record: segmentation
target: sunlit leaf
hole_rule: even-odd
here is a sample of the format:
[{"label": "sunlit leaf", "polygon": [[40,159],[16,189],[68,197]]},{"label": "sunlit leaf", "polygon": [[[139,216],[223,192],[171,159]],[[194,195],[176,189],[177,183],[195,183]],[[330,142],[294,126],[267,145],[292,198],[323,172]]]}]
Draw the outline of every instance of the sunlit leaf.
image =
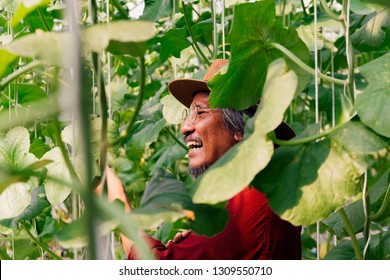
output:
[{"label": "sunlit leaf", "polygon": [[193,196],[194,203],[204,203],[215,204],[229,199],[239,192],[252,181],[255,175],[267,165],[273,153],[273,145],[272,141],[268,139],[267,134],[275,129],[282,122],[284,113],[288,107],[293,98],[297,83],[297,75],[292,71],[287,71],[285,63],[283,59],[279,59],[269,65],[266,83],[264,87],[263,96],[258,111],[254,117],[254,133],[242,141],[234,146],[209,168],[207,172],[199,177],[192,186]]},{"label": "sunlit leaf", "polygon": [[131,21],[122,20],[108,23],[96,24],[85,29],[82,34],[82,40],[84,44],[85,51],[100,52],[106,49],[114,54],[129,54],[133,56],[143,56],[146,50],[146,44],[145,42],[155,36],[156,32],[152,22],[140,21]]},{"label": "sunlit leaf", "polygon": [[4,219],[11,218],[15,217],[19,215],[27,208],[31,201],[30,185],[26,183],[16,183],[7,187],[0,195],[0,219]]},{"label": "sunlit leaf", "polygon": [[328,139],[318,142],[291,147],[282,147],[277,149],[269,165],[255,177],[255,184],[267,197],[272,209],[284,219],[296,225],[309,225],[328,216],[335,210],[356,199],[356,195],[361,191],[358,184],[360,176],[366,170],[370,163],[369,155],[387,147],[389,143],[384,140],[361,124],[353,122],[347,124]]},{"label": "sunlit leaf", "polygon": [[360,71],[367,81],[368,85],[364,92],[359,95],[356,101],[356,110],[363,123],[370,127],[376,132],[386,137],[390,138],[390,125],[389,121],[390,117],[390,93],[390,52],[381,57],[366,64],[360,67]]},{"label": "sunlit leaf", "polygon": [[31,220],[35,218],[42,213],[42,212],[49,204],[45,197],[44,188],[42,186],[32,189],[31,194],[31,200],[30,204],[26,207],[22,213],[14,218],[9,219],[0,221],[0,224],[7,226],[9,228],[16,228],[19,220]]},{"label": "sunlit leaf", "polygon": [[9,131],[3,136],[0,135],[0,166],[11,168],[20,169],[26,167],[31,164],[38,160],[36,158],[33,154],[29,153],[30,143],[30,137],[29,133],[27,129],[23,127],[15,127]]},{"label": "sunlit leaf", "polygon": [[171,95],[167,95],[161,99],[161,102],[164,106],[162,112],[165,120],[170,124],[179,124],[183,121],[185,116],[186,116],[186,110],[187,108],[175,98]]},{"label": "sunlit leaf", "polygon": [[[234,43],[231,47],[231,55],[229,67],[226,73],[216,75],[209,83],[212,92],[209,101],[211,107],[225,107],[239,109],[245,109],[257,103],[261,95],[267,73],[268,65],[274,60],[283,56],[279,51],[269,46],[269,42],[276,42],[286,47],[303,61],[307,64],[309,57],[309,53],[306,46],[298,36],[295,29],[286,29],[277,21],[275,21],[275,9],[273,0],[267,0],[258,2],[239,5],[235,7],[234,14],[234,21],[231,33],[229,35],[229,41]],[[289,68],[295,71],[300,79],[296,88],[297,93],[302,91],[309,79],[309,75],[294,63],[286,58]]]},{"label": "sunlit leaf", "polygon": [[[364,226],[365,218],[362,201],[361,199],[343,208],[346,214],[351,225],[352,229],[355,234],[362,230]],[[379,182],[369,191],[371,213],[376,212],[379,208],[381,204],[383,197],[388,187],[388,183],[387,179],[388,175],[388,171]],[[348,232],[345,227],[345,223],[337,211],[330,216],[321,222],[326,225],[332,233],[336,235],[340,239],[344,237],[348,236]],[[387,215],[390,215],[388,212]]]},{"label": "sunlit leaf", "polygon": [[12,26],[13,27],[21,21],[27,14],[31,12],[37,8],[45,5],[51,1],[49,0],[18,0],[19,4],[18,8],[12,18],[11,24]]},{"label": "sunlit leaf", "polygon": [[[69,171],[66,165],[60,150],[58,147],[56,147],[45,154],[42,158],[44,160],[49,160],[53,161],[46,166],[48,170],[48,175],[52,177],[59,178],[64,181],[69,183],[73,182]],[[64,201],[67,198],[71,191],[71,188],[68,186],[62,185],[47,179],[45,183],[45,190],[48,201],[53,205],[58,205]]]}]

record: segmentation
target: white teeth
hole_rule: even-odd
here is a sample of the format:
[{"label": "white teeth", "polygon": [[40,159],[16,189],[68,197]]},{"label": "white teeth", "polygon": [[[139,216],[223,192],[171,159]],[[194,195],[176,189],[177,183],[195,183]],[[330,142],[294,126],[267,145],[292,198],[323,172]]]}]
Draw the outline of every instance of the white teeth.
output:
[{"label": "white teeth", "polygon": [[196,141],[192,140],[194,141],[191,141],[187,142],[187,146],[191,149],[189,150],[199,150],[201,147],[202,146],[200,142]]}]

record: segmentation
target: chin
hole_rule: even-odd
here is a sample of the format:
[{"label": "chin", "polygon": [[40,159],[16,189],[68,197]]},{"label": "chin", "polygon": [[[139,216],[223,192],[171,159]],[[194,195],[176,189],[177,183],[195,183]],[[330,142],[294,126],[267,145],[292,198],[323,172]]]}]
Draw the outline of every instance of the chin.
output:
[{"label": "chin", "polygon": [[195,166],[190,164],[189,167],[189,173],[191,177],[195,179],[205,172],[209,167],[210,165],[206,163],[198,165]]}]

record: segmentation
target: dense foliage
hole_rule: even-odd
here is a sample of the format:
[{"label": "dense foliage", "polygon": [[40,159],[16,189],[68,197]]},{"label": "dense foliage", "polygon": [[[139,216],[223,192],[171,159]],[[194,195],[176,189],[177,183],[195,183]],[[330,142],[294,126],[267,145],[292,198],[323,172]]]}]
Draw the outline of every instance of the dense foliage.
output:
[{"label": "dense foliage", "polygon": [[[303,226],[302,245],[304,258],[347,259],[390,259],[389,217],[390,213],[390,139],[390,57],[390,2],[385,0],[264,0],[254,1],[232,0],[118,0],[106,1],[0,0],[0,259],[43,259],[126,258],[117,237],[121,231],[133,239],[146,259],[151,257],[136,231],[141,228],[165,243],[179,230],[189,228],[200,234],[212,235],[222,230],[227,222],[226,201],[248,185],[253,185],[266,194],[275,213],[293,224]],[[194,182],[187,173],[187,149],[178,131],[186,109],[168,93],[167,82],[178,77],[202,77],[211,61],[217,58],[229,58],[229,66],[210,81],[212,107],[247,108],[261,101],[255,116],[246,120],[245,138]],[[122,181],[134,211],[124,216],[121,203],[109,203],[95,195],[94,188],[99,181],[105,181],[104,167],[108,163]],[[290,125],[298,135],[290,141],[279,140],[273,131],[283,121]]]}]

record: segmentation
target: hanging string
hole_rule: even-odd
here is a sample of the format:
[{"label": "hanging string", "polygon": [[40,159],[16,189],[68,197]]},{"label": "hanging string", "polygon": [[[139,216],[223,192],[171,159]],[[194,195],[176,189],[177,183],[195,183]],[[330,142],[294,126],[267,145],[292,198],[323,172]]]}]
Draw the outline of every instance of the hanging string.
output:
[{"label": "hanging string", "polygon": [[222,0],[222,10],[221,21],[222,39],[222,49],[223,59],[226,59],[225,39],[225,0]]},{"label": "hanging string", "polygon": [[211,6],[212,13],[213,17],[213,46],[214,44],[213,51],[213,59],[215,59],[217,58],[218,50],[218,34],[217,15],[217,1],[219,0],[213,0]]},{"label": "hanging string", "polygon": [[[112,105],[111,86],[111,55],[109,52],[105,52],[107,53],[107,91],[106,89],[108,100],[108,113],[109,119],[112,119]],[[106,21],[108,25],[110,21],[110,19],[109,0],[107,0],[106,3]]]},{"label": "hanging string", "polygon": [[367,172],[365,172],[363,176],[363,189],[362,196],[363,208],[365,219],[365,234],[369,235],[366,238],[366,243],[363,252],[363,261],[366,257],[366,256],[369,246],[371,238],[371,232],[370,228],[366,229],[366,225],[370,226],[370,222],[369,217],[370,215],[368,207],[367,198],[368,195],[367,190]]},{"label": "hanging string", "polygon": [[[319,98],[318,93],[318,44],[317,23],[317,0],[314,0],[314,49],[315,71],[315,79],[314,77],[315,83],[315,123],[318,124],[319,122],[319,106],[318,102]],[[317,252],[317,260],[321,259],[320,258],[320,223],[321,222],[317,221],[316,226],[316,230]]]}]

